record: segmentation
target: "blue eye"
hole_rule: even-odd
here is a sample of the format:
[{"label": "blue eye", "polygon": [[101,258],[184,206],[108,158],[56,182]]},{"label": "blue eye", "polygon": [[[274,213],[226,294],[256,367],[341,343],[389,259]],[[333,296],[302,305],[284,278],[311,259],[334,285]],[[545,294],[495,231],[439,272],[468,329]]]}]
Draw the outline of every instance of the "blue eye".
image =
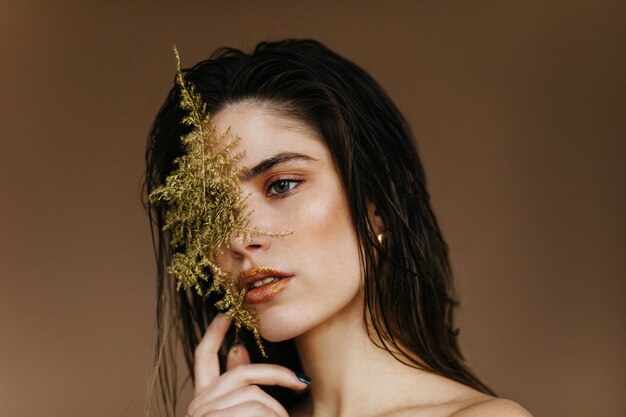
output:
[{"label": "blue eye", "polygon": [[292,190],[298,186],[301,180],[288,179],[282,179],[272,182],[267,190],[267,195],[272,196],[282,196],[288,193]]}]

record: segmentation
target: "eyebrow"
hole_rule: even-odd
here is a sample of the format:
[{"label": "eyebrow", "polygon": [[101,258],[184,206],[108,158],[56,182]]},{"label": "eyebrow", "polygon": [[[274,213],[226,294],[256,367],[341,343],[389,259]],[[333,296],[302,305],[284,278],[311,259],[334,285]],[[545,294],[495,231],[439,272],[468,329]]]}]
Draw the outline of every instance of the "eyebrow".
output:
[{"label": "eyebrow", "polygon": [[241,181],[248,181],[259,175],[260,175],[278,165],[282,165],[297,161],[318,161],[316,159],[304,154],[288,152],[282,152],[263,160],[259,163],[250,169],[243,168],[240,178]]}]

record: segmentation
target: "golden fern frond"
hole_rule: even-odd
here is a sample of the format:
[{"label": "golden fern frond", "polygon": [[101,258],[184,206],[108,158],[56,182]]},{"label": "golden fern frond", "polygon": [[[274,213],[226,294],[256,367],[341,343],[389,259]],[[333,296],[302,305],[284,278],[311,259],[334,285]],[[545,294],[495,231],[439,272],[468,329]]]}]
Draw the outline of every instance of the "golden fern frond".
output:
[{"label": "golden fern frond", "polygon": [[208,113],[206,110],[206,105],[199,94],[196,91],[195,86],[192,85],[185,82],[181,67],[181,61],[179,53],[175,45],[173,48],[176,60],[177,76],[176,75],[177,83],[181,90],[180,107],[189,113],[183,118],[182,122],[187,125],[194,126],[203,134],[203,125],[206,120],[208,123]]},{"label": "golden fern frond", "polygon": [[[238,137],[227,140],[229,132],[219,135],[211,121],[205,104],[193,85],[187,83],[182,72],[179,53],[174,46],[177,68],[177,83],[180,89],[180,107],[187,112],[181,122],[192,127],[192,131],[180,138],[184,148],[184,154],[173,161],[175,168],[166,179],[164,184],[154,190],[149,197],[153,203],[160,202],[166,205],[164,230],[169,230],[174,254],[167,272],[177,277],[177,288],[187,289],[192,288],[202,297],[214,292],[221,295],[221,299],[215,304],[218,309],[227,311],[238,328],[244,327],[252,332],[263,355],[265,354],[258,331],[258,325],[254,312],[244,306],[245,291],[239,289],[236,280],[218,265],[217,258],[233,236],[245,239],[256,233],[264,233],[251,227],[248,223],[249,214],[239,184],[240,169],[236,163],[244,156],[242,152],[233,153],[239,141]],[[200,280],[211,282],[209,289],[203,292]],[[270,234],[276,236],[285,234]]]}]

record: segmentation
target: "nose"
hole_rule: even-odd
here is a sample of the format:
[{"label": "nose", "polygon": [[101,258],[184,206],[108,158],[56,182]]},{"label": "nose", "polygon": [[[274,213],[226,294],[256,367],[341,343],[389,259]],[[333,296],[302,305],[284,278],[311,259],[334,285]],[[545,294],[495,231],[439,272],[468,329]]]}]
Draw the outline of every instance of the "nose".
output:
[{"label": "nose", "polygon": [[246,238],[238,236],[231,237],[230,242],[230,250],[235,255],[239,257],[244,257],[248,255],[251,255],[259,251],[267,251],[271,245],[271,236],[267,233],[259,232],[252,232],[251,235]]},{"label": "nose", "polygon": [[270,228],[271,213],[268,213],[264,204],[262,196],[253,189],[248,189],[244,183],[241,187],[242,194],[246,196],[246,207],[249,211],[247,218],[247,225],[249,232],[235,234],[230,237],[229,243],[230,247],[227,250],[235,260],[241,260],[256,253],[258,255],[262,252],[269,250],[272,242],[272,239],[269,233],[262,233]]}]

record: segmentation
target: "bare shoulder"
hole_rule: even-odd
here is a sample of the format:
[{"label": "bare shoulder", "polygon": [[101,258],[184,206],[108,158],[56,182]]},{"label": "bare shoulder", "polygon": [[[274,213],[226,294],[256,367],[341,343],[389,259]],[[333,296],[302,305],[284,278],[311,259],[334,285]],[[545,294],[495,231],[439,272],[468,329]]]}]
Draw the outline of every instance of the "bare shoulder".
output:
[{"label": "bare shoulder", "polygon": [[530,413],[517,403],[509,400],[496,398],[482,394],[470,398],[466,398],[430,406],[410,406],[395,410],[384,414],[378,415],[378,417],[483,417],[533,417]]},{"label": "bare shoulder", "polygon": [[528,411],[518,404],[510,400],[495,398],[488,398],[488,399],[471,404],[463,408],[458,410],[449,417],[533,417]]}]

